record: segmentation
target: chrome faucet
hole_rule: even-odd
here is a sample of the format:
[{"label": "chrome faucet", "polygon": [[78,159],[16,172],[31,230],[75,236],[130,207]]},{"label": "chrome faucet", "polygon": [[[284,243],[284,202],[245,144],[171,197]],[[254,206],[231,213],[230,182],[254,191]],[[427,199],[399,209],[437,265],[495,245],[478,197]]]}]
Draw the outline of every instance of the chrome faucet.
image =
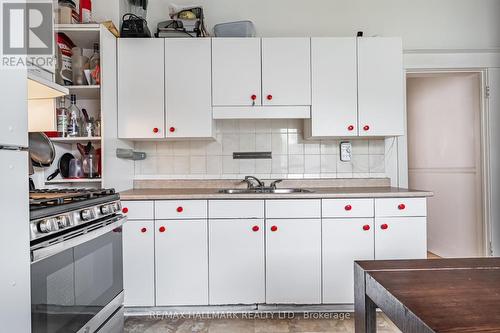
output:
[{"label": "chrome faucet", "polygon": [[[244,180],[241,182],[243,182],[247,183],[247,187],[248,189],[263,188],[265,187],[265,183],[254,176],[246,176]],[[257,183],[257,186],[255,186],[254,182]]]},{"label": "chrome faucet", "polygon": [[276,185],[277,184],[283,181],[282,179],[279,179],[274,181],[270,184],[270,188],[272,189],[276,189],[277,188]]}]

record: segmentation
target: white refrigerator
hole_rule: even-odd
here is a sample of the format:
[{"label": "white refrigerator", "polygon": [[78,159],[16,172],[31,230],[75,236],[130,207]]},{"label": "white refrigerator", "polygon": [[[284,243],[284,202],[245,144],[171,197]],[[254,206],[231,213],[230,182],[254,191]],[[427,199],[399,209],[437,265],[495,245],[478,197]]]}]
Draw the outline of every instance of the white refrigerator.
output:
[{"label": "white refrigerator", "polygon": [[0,69],[0,234],[0,320],[1,326],[0,331],[5,332],[27,333],[31,331],[30,259],[29,242],[29,194],[28,171],[28,154],[27,150],[28,142],[27,81],[27,71],[22,69]]}]

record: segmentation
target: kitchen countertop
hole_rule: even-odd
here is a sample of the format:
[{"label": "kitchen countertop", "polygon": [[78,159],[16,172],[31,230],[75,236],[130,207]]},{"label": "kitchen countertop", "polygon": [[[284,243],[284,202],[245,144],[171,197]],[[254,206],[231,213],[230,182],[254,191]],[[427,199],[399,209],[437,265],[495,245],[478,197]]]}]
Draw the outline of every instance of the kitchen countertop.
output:
[{"label": "kitchen countertop", "polygon": [[133,189],[120,192],[121,200],[157,200],[180,199],[296,199],[319,198],[382,198],[405,197],[428,197],[433,196],[433,192],[391,187],[304,187],[305,189],[312,190],[312,193],[293,193],[289,194],[255,193],[236,194],[218,193],[221,188],[151,188]]}]

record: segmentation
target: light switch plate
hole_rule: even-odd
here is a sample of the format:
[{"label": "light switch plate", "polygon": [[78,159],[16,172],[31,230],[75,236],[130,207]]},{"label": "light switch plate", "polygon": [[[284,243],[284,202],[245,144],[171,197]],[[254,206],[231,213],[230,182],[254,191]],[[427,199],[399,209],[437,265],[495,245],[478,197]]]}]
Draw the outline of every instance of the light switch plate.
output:
[{"label": "light switch plate", "polygon": [[351,142],[341,142],[340,145],[340,157],[341,161],[351,161],[352,155],[352,147]]}]

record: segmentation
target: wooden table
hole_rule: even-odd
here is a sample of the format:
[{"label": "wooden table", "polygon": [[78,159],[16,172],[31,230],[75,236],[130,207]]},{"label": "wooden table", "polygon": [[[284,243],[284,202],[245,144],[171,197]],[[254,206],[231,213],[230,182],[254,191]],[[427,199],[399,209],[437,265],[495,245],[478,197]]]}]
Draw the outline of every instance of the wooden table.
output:
[{"label": "wooden table", "polygon": [[376,307],[380,308],[394,323],[404,333],[425,332],[500,332],[500,258],[470,258],[466,259],[397,260],[389,261],[357,261],[354,266],[355,282],[355,333],[376,332]]}]

